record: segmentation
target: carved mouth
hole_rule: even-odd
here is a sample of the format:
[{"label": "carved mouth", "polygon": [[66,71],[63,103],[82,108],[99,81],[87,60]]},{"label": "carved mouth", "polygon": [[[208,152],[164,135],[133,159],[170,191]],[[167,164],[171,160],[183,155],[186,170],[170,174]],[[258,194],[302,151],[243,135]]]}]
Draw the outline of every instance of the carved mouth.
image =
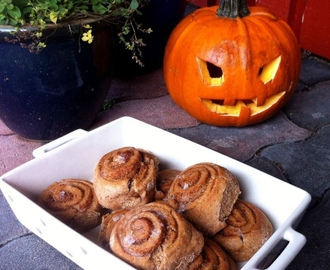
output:
[{"label": "carved mouth", "polygon": [[266,99],[266,100],[263,105],[259,106],[257,106],[257,101],[256,99],[246,100],[237,100],[235,105],[223,105],[223,100],[221,100],[201,99],[201,101],[206,108],[212,112],[223,115],[228,116],[237,116],[237,118],[240,114],[242,106],[243,107],[250,109],[250,115],[252,116],[262,112],[268,109],[278,103],[282,98],[285,94],[285,91],[278,93]]}]

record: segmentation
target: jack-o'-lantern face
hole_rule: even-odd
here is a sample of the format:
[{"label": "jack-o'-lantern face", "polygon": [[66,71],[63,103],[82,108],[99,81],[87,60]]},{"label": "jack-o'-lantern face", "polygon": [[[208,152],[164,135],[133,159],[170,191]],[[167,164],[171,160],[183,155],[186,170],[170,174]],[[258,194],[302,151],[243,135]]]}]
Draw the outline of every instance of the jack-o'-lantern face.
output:
[{"label": "jack-o'-lantern face", "polygon": [[[200,98],[201,101],[206,108],[212,112],[226,116],[234,116],[239,117],[243,108],[245,111],[249,110],[250,117],[256,115],[265,111],[279,103],[288,91],[283,91],[272,93],[271,96],[267,96],[263,102],[258,104],[258,96],[255,92],[255,97],[249,98],[245,98],[242,96],[240,98],[229,99],[229,96],[225,90],[220,89],[217,91],[225,91],[224,96],[220,99],[215,99],[216,95],[212,98]],[[225,76],[221,68],[214,65],[197,57],[198,66],[202,80],[208,87],[219,87],[223,85],[225,81]],[[263,84],[272,83],[278,70],[282,56],[279,56],[267,64],[260,67],[257,77]],[[238,93],[234,94],[239,97]],[[202,92],[200,96],[204,96]],[[292,89],[286,89],[290,91]]]},{"label": "jack-o'-lantern face", "polygon": [[184,19],[173,32],[167,44],[164,61],[164,76],[170,95],[177,104],[201,122],[222,126],[243,126],[260,122],[272,116],[288,101],[298,81],[301,61],[299,47],[292,32],[285,22],[281,21],[268,12],[259,7],[250,8],[251,14],[243,19],[218,18],[214,15],[217,7],[202,8]]}]

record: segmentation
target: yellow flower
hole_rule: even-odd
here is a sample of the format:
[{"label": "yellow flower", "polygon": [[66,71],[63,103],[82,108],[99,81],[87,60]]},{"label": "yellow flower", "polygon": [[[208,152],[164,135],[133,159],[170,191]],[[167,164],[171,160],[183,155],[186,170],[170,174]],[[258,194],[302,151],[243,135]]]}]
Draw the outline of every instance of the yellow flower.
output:
[{"label": "yellow flower", "polygon": [[39,38],[42,36],[42,32],[36,32],[35,35],[38,39]]},{"label": "yellow flower", "polygon": [[86,42],[86,40],[89,44],[93,42],[93,38],[94,38],[92,34],[92,32],[93,31],[89,30],[85,33],[83,33],[83,35],[82,40]]},{"label": "yellow flower", "polygon": [[47,45],[43,42],[41,42],[36,46],[39,48],[45,48],[46,46]]}]

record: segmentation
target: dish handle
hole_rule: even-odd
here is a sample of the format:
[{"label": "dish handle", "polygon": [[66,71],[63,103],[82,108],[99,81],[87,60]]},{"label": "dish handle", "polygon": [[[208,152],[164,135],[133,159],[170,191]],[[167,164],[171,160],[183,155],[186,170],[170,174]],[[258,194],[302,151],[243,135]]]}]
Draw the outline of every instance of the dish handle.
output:
[{"label": "dish handle", "polygon": [[41,147],[35,149],[32,153],[35,158],[41,157],[42,156],[48,152],[49,152],[63,145],[88,133],[89,132],[82,129],[78,129],[76,130],[71,132],[65,135],[46,144],[41,146]]},{"label": "dish handle", "polygon": [[255,270],[259,269],[274,270],[281,270],[286,268],[292,261],[300,251],[306,242],[306,237],[300,233],[296,231],[290,226],[285,230],[281,239],[265,258],[258,262],[256,268],[252,267],[247,269]]}]

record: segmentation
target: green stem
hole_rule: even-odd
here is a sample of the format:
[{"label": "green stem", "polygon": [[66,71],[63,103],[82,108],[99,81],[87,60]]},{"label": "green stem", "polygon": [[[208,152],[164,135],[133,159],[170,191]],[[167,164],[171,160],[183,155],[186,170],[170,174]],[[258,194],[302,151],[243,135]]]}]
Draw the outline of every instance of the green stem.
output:
[{"label": "green stem", "polygon": [[249,15],[251,13],[250,12],[247,5],[246,0],[221,0],[217,14],[218,18],[219,17],[233,18],[234,19],[238,17],[242,18]]}]

